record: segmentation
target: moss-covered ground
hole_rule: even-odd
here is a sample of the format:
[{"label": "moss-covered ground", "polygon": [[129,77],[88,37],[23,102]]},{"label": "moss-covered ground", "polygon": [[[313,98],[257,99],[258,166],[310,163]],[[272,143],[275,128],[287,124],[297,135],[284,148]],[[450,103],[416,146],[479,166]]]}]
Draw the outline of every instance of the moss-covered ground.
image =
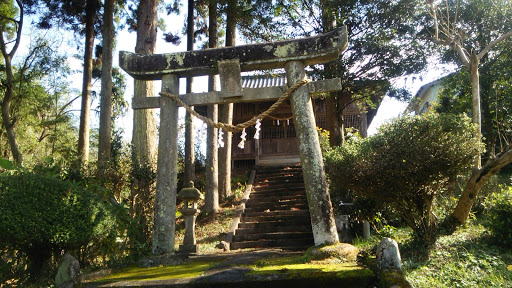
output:
[{"label": "moss-covered ground", "polygon": [[255,265],[251,266],[252,270],[248,275],[287,274],[288,277],[293,278],[297,277],[308,278],[326,277],[329,278],[341,278],[357,276],[362,277],[374,277],[373,271],[356,263],[341,263],[333,259],[329,259],[318,261],[304,262],[304,256],[291,256],[289,257],[274,257],[258,261]]},{"label": "moss-covered ground", "polygon": [[144,268],[142,267],[130,267],[124,268],[108,276],[96,280],[95,282],[101,282],[103,283],[123,281],[142,281],[163,280],[176,279],[193,278],[201,276],[206,270],[218,264],[218,262],[205,261],[205,262],[200,261],[198,262],[189,262],[189,263],[171,266],[164,266]]}]

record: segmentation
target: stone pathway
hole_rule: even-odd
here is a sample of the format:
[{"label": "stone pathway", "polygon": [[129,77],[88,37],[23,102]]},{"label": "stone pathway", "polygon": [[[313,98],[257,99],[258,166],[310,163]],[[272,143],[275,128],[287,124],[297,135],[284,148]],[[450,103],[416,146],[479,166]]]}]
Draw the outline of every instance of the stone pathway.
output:
[{"label": "stone pathway", "polygon": [[190,256],[189,260],[195,262],[200,262],[211,261],[220,263],[204,272],[200,277],[193,278],[143,281],[122,281],[106,283],[93,283],[95,282],[82,283],[82,287],[86,288],[109,287],[191,287],[241,287],[245,288],[254,287],[358,287],[373,287],[367,284],[375,282],[366,276],[360,275],[354,275],[348,279],[343,280],[330,278],[326,279],[304,275],[304,277],[294,275],[293,279],[286,271],[282,271],[277,274],[270,274],[262,276],[246,275],[252,270],[249,266],[253,265],[258,261],[266,258],[280,256],[293,256],[300,255],[304,252],[283,250],[279,249],[267,249],[263,250],[256,250],[244,252],[239,251],[219,254]]}]

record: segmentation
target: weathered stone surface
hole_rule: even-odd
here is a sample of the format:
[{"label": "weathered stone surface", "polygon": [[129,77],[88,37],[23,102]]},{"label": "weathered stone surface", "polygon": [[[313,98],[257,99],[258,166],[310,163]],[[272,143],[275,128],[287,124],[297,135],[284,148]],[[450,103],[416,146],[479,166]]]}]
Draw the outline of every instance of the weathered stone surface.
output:
[{"label": "weathered stone surface", "polygon": [[60,261],[55,279],[55,286],[58,288],[70,288],[74,287],[77,282],[80,271],[80,265],[77,259],[70,255],[66,253],[62,257]]},{"label": "weathered stone surface", "polygon": [[356,261],[359,250],[354,246],[350,244],[346,243],[335,243],[337,244],[320,247],[315,247],[311,248],[308,252],[313,260],[321,260],[331,258],[335,258],[344,262],[352,262]]},{"label": "weathered stone surface", "polygon": [[229,243],[228,243],[225,241],[220,241],[216,246],[216,248],[221,249],[225,252],[229,251],[230,250]]},{"label": "weathered stone surface", "polygon": [[384,269],[379,272],[379,281],[380,287],[385,288],[410,288],[413,286],[406,280],[405,276],[401,270],[397,269]]},{"label": "weathered stone surface", "polygon": [[168,54],[153,54],[149,55],[132,53],[121,51],[119,57],[120,67],[134,78],[144,80],[157,80],[166,74],[177,74],[181,76],[196,76],[217,74],[217,64],[219,60],[239,59],[241,71],[248,71],[280,68],[290,61],[301,61],[306,65],[310,65],[332,61],[338,58],[339,54],[346,48],[348,41],[347,31],[344,27],[328,33],[301,39],[227,47],[183,52]]},{"label": "weathered stone surface", "polygon": [[348,243],[352,241],[352,235],[350,227],[349,219],[349,215],[335,215],[335,220],[336,226],[338,233],[340,242],[343,242]]},{"label": "weathered stone surface", "polygon": [[[321,152],[312,104],[307,87],[302,86],[291,95],[290,99],[295,127],[299,145],[299,151],[304,180],[311,220],[314,242],[316,246],[326,243],[332,244],[339,241],[329,194],[323,162],[323,157]],[[294,61],[286,63],[285,68],[287,76],[287,81],[290,86],[302,80],[305,76],[304,64],[300,62]]]},{"label": "weathered stone surface", "polygon": [[183,188],[178,194],[177,197],[178,200],[198,200],[203,198],[203,196],[198,189],[194,187],[194,185],[193,181],[189,181],[188,187]]},{"label": "weathered stone surface", "polygon": [[[159,137],[156,186],[153,239],[152,246],[153,254],[159,255],[173,252],[175,240],[175,224],[177,184],[177,150],[178,128],[178,108],[175,102],[168,98],[161,100],[160,123],[165,123],[160,126]],[[178,93],[179,89],[179,78],[175,75],[165,75],[162,83],[162,90],[171,93]]]},{"label": "weathered stone surface", "polygon": [[396,269],[401,270],[401,259],[399,250],[397,242],[394,240],[388,237],[381,239],[380,243],[377,249],[377,266],[379,270],[388,269]]},{"label": "weathered stone surface", "polygon": [[220,80],[222,96],[225,97],[242,96],[242,87],[241,74],[240,63],[238,59],[233,59],[231,60],[223,60],[218,62],[218,65]]},{"label": "weathered stone surface", "polygon": [[[288,87],[282,86],[272,86],[274,87],[254,88],[244,88],[241,93],[241,96],[234,98],[224,97],[224,92],[219,91],[215,91],[200,93],[190,93],[178,95],[179,97],[186,105],[193,106],[230,103],[234,102],[239,103],[248,103],[264,101],[270,101],[279,99],[286,91]],[[342,88],[341,80],[338,77],[333,79],[328,79],[311,82],[305,85],[308,89],[310,95],[332,92],[341,90]],[[132,109],[145,109],[160,108],[160,99],[163,97],[146,97],[142,98],[132,98]]]},{"label": "weathered stone surface", "polygon": [[365,239],[369,239],[371,237],[370,224],[367,220],[363,220],[362,226],[363,230],[363,238]]}]

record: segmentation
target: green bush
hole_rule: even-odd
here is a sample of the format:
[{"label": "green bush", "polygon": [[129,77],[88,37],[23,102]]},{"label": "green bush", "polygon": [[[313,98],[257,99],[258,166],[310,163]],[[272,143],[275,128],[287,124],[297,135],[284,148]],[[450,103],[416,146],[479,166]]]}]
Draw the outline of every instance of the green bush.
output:
[{"label": "green bush", "polygon": [[493,193],[485,200],[484,204],[489,218],[485,225],[492,233],[496,241],[501,245],[512,247],[512,187],[508,187],[501,192]]},{"label": "green bush", "polygon": [[482,145],[474,136],[475,128],[468,117],[463,115],[441,114],[432,113],[421,117],[401,117],[388,124],[382,126],[376,135],[363,139],[353,138],[340,147],[336,147],[325,154],[326,169],[333,186],[333,191],[351,190],[356,197],[374,199],[376,203],[392,205],[407,225],[413,229],[417,241],[432,242],[435,238],[437,222],[443,215],[435,214],[435,208],[440,199],[449,195],[450,183],[472,163],[474,156],[480,153]]},{"label": "green bush", "polygon": [[6,247],[22,253],[28,258],[28,272],[33,280],[37,277],[52,255],[58,255],[63,250],[79,249],[89,244],[92,239],[99,240],[110,233],[112,221],[105,221],[109,213],[107,207],[90,192],[81,186],[61,179],[59,175],[52,176],[26,172],[21,172],[17,174],[0,176],[0,247]]}]

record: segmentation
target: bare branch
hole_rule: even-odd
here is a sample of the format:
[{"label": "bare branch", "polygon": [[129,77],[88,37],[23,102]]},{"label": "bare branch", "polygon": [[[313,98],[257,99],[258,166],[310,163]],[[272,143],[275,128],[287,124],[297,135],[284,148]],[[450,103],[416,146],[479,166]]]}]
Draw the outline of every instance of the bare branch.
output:
[{"label": "bare branch", "polygon": [[68,112],[77,111],[75,110],[65,111],[65,109],[69,106],[76,100],[82,96],[80,95],[74,98],[70,101],[61,107],[61,108],[58,114],[56,115],[58,115],[64,114]]},{"label": "bare branch", "polygon": [[12,18],[2,15],[0,15],[0,18],[3,18],[5,20],[12,21],[10,22],[18,23],[18,21],[16,19]]},{"label": "bare branch", "polygon": [[12,58],[16,52],[16,51],[18,48],[21,40],[21,36],[23,24],[24,10],[21,0],[16,0],[20,10],[20,17],[19,15],[20,20],[16,23],[18,23],[17,31],[16,34],[17,34],[15,43],[12,49],[9,54],[10,57]]},{"label": "bare branch", "polygon": [[502,35],[498,38],[489,43],[477,56],[479,60],[487,53],[488,53],[490,49],[491,49],[501,42],[507,39],[508,38],[512,37],[512,30],[511,30],[506,33]]}]

